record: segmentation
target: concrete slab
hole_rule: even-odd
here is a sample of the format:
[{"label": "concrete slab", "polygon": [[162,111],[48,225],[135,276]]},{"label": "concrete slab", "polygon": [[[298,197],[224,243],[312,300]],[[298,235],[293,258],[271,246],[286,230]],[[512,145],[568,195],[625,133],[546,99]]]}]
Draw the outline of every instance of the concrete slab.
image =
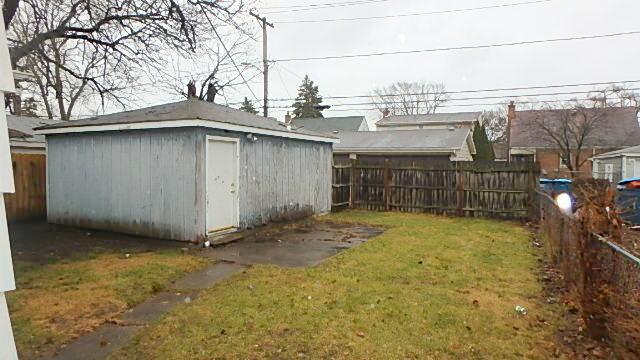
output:
[{"label": "concrete slab", "polygon": [[121,326],[113,324],[108,324],[101,327],[92,333],[81,337],[61,350],[54,358],[56,360],[101,360],[106,358],[115,351],[125,346],[135,335],[143,327],[137,326]]},{"label": "concrete slab", "polygon": [[210,248],[203,251],[203,255],[219,261],[231,262],[242,265],[265,264],[273,264],[286,267],[299,267],[314,266],[341,251],[356,246],[381,233],[383,229],[357,226],[346,226],[342,224],[320,223],[314,223],[297,228],[284,230],[279,232],[264,234],[257,233],[236,242],[224,246]]},{"label": "concrete slab", "polygon": [[237,272],[238,272],[246,268],[240,264],[227,262],[219,262],[202,270],[191,273],[180,279],[170,286],[171,289],[176,290],[200,290],[208,288],[223,280],[227,279]]}]

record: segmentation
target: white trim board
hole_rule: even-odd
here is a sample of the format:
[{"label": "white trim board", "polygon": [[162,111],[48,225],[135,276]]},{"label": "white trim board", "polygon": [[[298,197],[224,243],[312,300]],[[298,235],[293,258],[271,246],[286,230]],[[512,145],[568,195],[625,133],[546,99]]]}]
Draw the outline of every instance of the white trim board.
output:
[{"label": "white trim board", "polygon": [[155,121],[101,125],[88,125],[49,129],[44,129],[36,130],[36,134],[44,135],[55,134],[95,132],[137,130],[171,128],[194,127],[199,127],[224,130],[287,138],[330,143],[339,143],[339,139],[317,135],[310,135],[285,131],[279,131],[215,121],[207,120],[199,120],[177,120]]}]

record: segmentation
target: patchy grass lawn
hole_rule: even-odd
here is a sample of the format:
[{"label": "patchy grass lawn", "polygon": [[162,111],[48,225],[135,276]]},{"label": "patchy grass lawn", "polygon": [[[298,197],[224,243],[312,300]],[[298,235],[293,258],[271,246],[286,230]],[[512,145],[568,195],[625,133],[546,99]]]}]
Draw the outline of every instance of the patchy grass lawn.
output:
[{"label": "patchy grass lawn", "polygon": [[36,358],[40,352],[52,350],[74,338],[95,328],[145,299],[185,273],[204,266],[206,260],[190,255],[184,255],[178,250],[162,250],[154,252],[132,253],[128,259],[122,253],[82,254],[70,259],[44,265],[22,261],[15,262],[15,273],[18,290],[7,293],[14,333],[19,352],[23,359]]},{"label": "patchy grass lawn", "polygon": [[[388,227],[385,233],[356,248],[343,252],[314,268],[288,269],[271,266],[256,266],[204,292],[191,304],[181,306],[136,338],[133,344],[113,357],[120,359],[282,359],[301,358],[326,359],[421,359],[550,358],[553,351],[553,336],[559,321],[557,305],[542,304],[541,287],[536,278],[537,260],[531,245],[531,234],[524,228],[512,223],[478,219],[449,218],[423,215],[353,211],[330,215],[327,220],[357,222]],[[514,310],[516,305],[526,306],[528,315],[518,315]]]}]

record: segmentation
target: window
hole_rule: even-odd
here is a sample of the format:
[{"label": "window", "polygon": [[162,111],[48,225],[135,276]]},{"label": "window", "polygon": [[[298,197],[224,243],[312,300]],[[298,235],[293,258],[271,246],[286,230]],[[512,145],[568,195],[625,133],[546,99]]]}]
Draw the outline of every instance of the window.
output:
[{"label": "window", "polygon": [[[564,160],[563,161],[562,155],[563,154],[559,153],[559,168],[564,169],[565,169],[568,167]],[[569,157],[569,162],[571,162],[573,161],[572,157],[573,158],[572,154],[570,152]]]},{"label": "window", "polygon": [[534,162],[534,155],[532,154],[515,154],[511,156],[513,162]]},{"label": "window", "polygon": [[613,164],[605,164],[605,174],[604,178],[610,181],[611,182],[613,182]]}]

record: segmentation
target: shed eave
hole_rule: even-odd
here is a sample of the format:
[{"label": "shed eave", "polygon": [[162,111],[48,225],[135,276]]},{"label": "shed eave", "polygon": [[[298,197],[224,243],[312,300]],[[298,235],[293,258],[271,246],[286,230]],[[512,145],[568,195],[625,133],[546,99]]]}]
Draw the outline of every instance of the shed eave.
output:
[{"label": "shed eave", "polygon": [[331,137],[288,132],[234,124],[208,120],[189,119],[185,120],[170,120],[128,123],[91,125],[39,129],[35,131],[36,134],[41,135],[93,132],[116,131],[159,129],[168,128],[199,127],[232,131],[294,139],[328,143],[340,143],[339,139]]},{"label": "shed eave", "polygon": [[434,148],[422,149],[418,148],[414,149],[390,148],[343,148],[335,149],[334,147],[334,153],[339,154],[347,154],[351,153],[364,154],[418,154],[441,155],[449,155],[455,153],[457,149],[449,148]]}]

